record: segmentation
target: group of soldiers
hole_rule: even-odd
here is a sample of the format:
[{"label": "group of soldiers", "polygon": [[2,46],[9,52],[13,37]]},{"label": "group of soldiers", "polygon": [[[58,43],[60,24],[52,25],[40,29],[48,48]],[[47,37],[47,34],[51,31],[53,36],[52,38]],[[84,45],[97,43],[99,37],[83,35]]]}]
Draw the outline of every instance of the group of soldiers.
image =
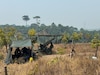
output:
[{"label": "group of soldiers", "polygon": [[23,47],[21,50],[18,46],[15,51],[13,56],[12,57],[14,61],[15,58],[18,59],[21,57],[23,57],[23,60],[25,60],[25,62],[29,60],[29,58],[34,56],[34,53],[32,53],[32,50],[28,47],[29,48]]},{"label": "group of soldiers", "polygon": [[[13,63],[16,60],[16,61],[19,60],[21,58],[24,58],[20,60],[24,60],[26,62],[29,61],[31,57],[35,60],[35,59],[37,59],[38,56],[37,56],[37,53],[33,52],[30,47],[23,47],[23,48],[19,48],[18,46],[17,48],[15,49],[14,54],[12,55]],[[52,54],[52,49],[54,47],[52,42],[49,42],[48,44],[40,44],[40,51],[46,53],[46,54]],[[12,48],[11,48],[11,51],[12,51]],[[47,47],[47,45],[49,46]],[[49,45],[49,44],[51,44]]]},{"label": "group of soldiers", "polygon": [[[32,52],[31,48],[29,47],[27,48],[27,47],[24,47],[22,49],[18,47],[16,49],[14,53],[14,55],[12,55],[12,59],[14,60],[16,58],[16,59],[19,59],[20,57],[23,57],[24,60],[25,60],[25,62],[28,61],[30,59],[30,57],[33,57],[36,55],[34,52]],[[46,44],[40,44],[40,49],[39,49],[42,52],[46,53],[46,54],[52,54],[52,49],[54,47],[52,42],[50,42]],[[71,58],[75,55],[76,52],[75,52],[74,47],[72,49],[69,55]],[[47,47],[49,45],[49,47]],[[49,44],[50,44],[50,45]]]}]

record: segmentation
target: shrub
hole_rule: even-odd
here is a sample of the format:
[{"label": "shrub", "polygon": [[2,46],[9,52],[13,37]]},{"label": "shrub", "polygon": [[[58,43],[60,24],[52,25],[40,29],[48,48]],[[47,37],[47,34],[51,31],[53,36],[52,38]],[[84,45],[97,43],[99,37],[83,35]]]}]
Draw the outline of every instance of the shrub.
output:
[{"label": "shrub", "polygon": [[57,53],[58,54],[64,54],[65,53],[65,49],[61,48],[58,48]]}]

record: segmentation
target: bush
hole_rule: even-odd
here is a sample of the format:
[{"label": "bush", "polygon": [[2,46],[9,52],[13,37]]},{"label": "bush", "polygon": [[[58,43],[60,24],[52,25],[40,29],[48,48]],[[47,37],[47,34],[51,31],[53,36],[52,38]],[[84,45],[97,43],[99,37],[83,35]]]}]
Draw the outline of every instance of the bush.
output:
[{"label": "bush", "polygon": [[65,49],[61,48],[58,48],[57,53],[58,54],[64,54],[65,53]]}]

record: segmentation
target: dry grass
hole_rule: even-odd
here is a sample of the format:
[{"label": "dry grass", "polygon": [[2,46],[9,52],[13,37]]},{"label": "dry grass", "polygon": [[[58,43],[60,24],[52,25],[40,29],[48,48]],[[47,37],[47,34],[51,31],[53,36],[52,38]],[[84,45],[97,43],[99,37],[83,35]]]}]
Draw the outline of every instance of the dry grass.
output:
[{"label": "dry grass", "polygon": [[[68,47],[65,50],[65,54],[61,55],[57,54],[56,56],[56,54],[52,55],[46,55],[41,57],[37,60],[32,62],[33,63],[28,62],[24,64],[18,64],[14,63],[14,64],[7,65],[8,71],[8,75],[100,75],[100,55],[99,58],[96,60],[91,59],[91,57],[94,53],[94,48],[93,50],[90,46],[90,44],[77,44],[75,48],[75,49],[77,52],[77,54],[72,58],[69,57],[68,54],[69,53],[71,49],[70,45],[65,46]],[[0,61],[0,75],[5,75],[4,73],[4,69],[5,63],[4,65],[3,61]],[[63,48],[65,47],[61,44],[57,45],[55,45],[53,51],[55,51],[56,53],[57,49],[58,49],[62,47]],[[100,51],[99,52],[100,54]]]}]

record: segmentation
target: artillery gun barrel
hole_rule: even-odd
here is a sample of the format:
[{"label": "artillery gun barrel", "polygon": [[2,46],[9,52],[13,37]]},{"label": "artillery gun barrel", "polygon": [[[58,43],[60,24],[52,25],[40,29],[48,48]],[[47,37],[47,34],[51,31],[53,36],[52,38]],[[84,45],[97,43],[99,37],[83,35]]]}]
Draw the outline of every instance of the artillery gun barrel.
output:
[{"label": "artillery gun barrel", "polygon": [[53,38],[49,40],[42,45],[46,46],[52,42],[55,38]]}]

